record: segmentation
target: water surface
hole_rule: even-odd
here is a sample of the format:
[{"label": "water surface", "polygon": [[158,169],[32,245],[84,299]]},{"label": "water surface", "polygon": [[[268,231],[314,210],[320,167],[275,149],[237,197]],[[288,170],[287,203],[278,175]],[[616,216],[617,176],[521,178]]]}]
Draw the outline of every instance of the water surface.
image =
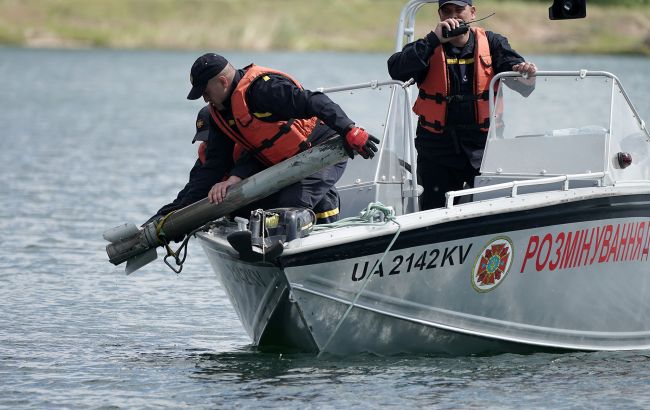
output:
[{"label": "water surface", "polygon": [[[241,407],[404,407],[477,408],[488,405],[505,408],[538,407],[636,408],[650,406],[650,356],[648,352],[509,355],[451,358],[427,356],[380,357],[365,355],[341,358],[263,353],[253,349],[222,289],[216,281],[198,244],[192,242],[187,263],[180,276],[170,272],[160,260],[128,277],[107,262],[101,232],[125,221],[141,223],[184,186],[197,149],[191,143],[195,116],[202,103],[187,101],[189,67],[199,52],[63,51],[0,49],[0,329],[0,406],[11,408],[160,407],[224,408]],[[292,72],[310,89],[386,78],[385,54],[289,53],[229,54],[238,67],[253,62]],[[650,120],[649,58],[531,56],[541,69],[603,69],[617,73],[644,119]]]}]

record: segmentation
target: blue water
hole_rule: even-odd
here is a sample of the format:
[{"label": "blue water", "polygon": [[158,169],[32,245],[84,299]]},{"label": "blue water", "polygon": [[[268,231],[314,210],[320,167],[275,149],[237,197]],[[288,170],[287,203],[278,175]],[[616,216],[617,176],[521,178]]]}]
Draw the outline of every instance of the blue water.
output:
[{"label": "blue water", "polygon": [[[379,357],[367,355],[341,358],[261,353],[253,348],[197,243],[191,243],[188,260],[181,275],[172,274],[159,260],[130,276],[107,262],[102,231],[126,221],[141,223],[184,186],[197,149],[191,144],[195,115],[202,103],[184,100],[189,88],[188,71],[198,52],[61,51],[0,49],[0,310],[0,406],[10,408],[162,408],[247,408],[256,407],[307,408],[381,407],[498,408],[638,408],[650,406],[650,352],[507,355],[451,358],[424,356]],[[228,56],[238,67],[253,61],[292,72],[309,88],[347,84],[386,78],[384,54],[233,53]],[[540,69],[603,69],[617,73],[644,119],[650,120],[650,58],[532,56]]]}]

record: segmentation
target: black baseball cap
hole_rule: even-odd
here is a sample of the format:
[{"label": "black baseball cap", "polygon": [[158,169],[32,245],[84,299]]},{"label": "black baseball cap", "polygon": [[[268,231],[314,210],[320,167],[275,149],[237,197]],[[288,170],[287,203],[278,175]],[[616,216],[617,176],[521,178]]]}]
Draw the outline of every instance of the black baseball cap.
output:
[{"label": "black baseball cap", "polygon": [[196,123],[196,133],[191,143],[198,141],[208,141],[209,128],[210,114],[208,104],[199,111],[197,116]]},{"label": "black baseball cap", "polygon": [[226,67],[228,63],[227,59],[220,55],[213,53],[208,53],[199,57],[192,66],[190,76],[190,81],[193,86],[186,99],[195,100],[201,97],[206,87],[209,80],[219,73]]},{"label": "black baseball cap", "polygon": [[472,6],[472,0],[440,0],[438,1],[439,5],[439,9],[440,8],[446,4],[450,4],[448,3],[454,4],[460,6],[468,6],[466,5]]}]

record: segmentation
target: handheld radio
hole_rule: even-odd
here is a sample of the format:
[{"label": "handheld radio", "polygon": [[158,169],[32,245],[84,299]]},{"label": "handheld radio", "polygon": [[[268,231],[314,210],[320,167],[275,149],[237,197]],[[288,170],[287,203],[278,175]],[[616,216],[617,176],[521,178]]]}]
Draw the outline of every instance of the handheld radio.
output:
[{"label": "handheld radio", "polygon": [[481,19],[471,21],[469,22],[459,21],[459,25],[457,28],[450,30],[445,27],[442,27],[442,34],[443,38],[449,38],[458,36],[466,33],[469,29],[470,24],[484,20],[494,15],[496,13],[493,13]]}]

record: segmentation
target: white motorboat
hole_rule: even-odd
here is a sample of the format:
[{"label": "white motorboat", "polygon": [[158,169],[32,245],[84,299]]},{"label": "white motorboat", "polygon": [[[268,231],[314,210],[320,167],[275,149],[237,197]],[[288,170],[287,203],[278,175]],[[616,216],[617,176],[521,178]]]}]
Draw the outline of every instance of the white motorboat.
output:
[{"label": "white motorboat", "polygon": [[[391,80],[322,89],[350,113],[374,135],[382,137],[380,151],[372,161],[352,160],[338,185],[343,216],[356,217],[331,226],[313,228],[309,211],[294,209],[258,211],[234,223],[221,218],[196,234],[243,325],[256,347],[342,354],[365,352],[384,354],[407,352],[458,354],[529,351],[538,349],[623,350],[650,348],[650,134],[619,81],[612,73],[581,70],[574,72],[537,72],[534,91],[525,97],[515,91],[524,79],[514,72],[496,75],[490,88],[491,124],[481,168],[474,188],[448,193],[446,207],[419,212],[414,127],[409,84]],[[285,186],[303,178],[288,171],[299,169],[307,175],[345,157],[339,140],[298,155],[230,188],[227,200],[218,206],[201,201],[171,215],[166,221],[139,228],[126,224],[105,233],[110,261],[116,265],[126,261],[129,273],[156,258],[155,248],[168,239],[186,233],[248,201],[261,197],[270,185]],[[412,0],[404,7],[399,22],[396,49],[401,50],[403,40],[413,41],[415,13],[430,0]],[[385,112],[378,116],[376,108],[364,113],[369,101],[385,103]]]},{"label": "white motorboat", "polygon": [[[499,106],[500,126],[491,127],[480,173],[473,189],[447,193],[447,207],[421,212],[417,210],[417,187],[409,90],[400,82],[388,81],[324,89],[336,100],[344,90],[345,108],[377,93],[387,96],[387,112],[368,128],[382,139],[380,155],[371,163],[352,160],[340,184],[341,208],[348,216],[358,215],[370,203],[380,203],[394,211],[378,206],[368,208],[369,220],[295,234],[283,219],[295,221],[297,212],[263,214],[253,225],[219,226],[197,236],[254,345],[340,354],[419,352],[462,354],[550,348],[592,350],[646,349],[650,347],[650,135],[618,79],[608,72],[538,72],[534,93],[525,98],[512,90],[520,75],[504,72],[493,80],[499,84],[497,94],[491,96],[493,125],[497,123],[494,106]],[[401,39],[412,40],[415,13],[426,1],[411,1],[402,11],[396,49],[401,49]],[[260,257],[245,257],[227,241],[228,236],[237,230],[253,230],[253,252]],[[283,239],[281,254],[264,249],[274,237]],[[286,235],[273,237],[281,224]]]}]

